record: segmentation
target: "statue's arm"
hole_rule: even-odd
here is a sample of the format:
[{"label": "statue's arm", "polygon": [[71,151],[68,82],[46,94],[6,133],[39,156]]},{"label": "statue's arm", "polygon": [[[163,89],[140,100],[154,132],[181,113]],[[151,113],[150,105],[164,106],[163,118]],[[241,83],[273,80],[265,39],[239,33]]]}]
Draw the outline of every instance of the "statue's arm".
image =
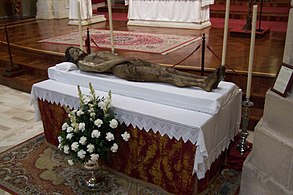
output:
[{"label": "statue's arm", "polygon": [[128,61],[127,59],[121,58],[123,59],[119,59],[111,60],[97,64],[92,62],[88,62],[84,60],[80,60],[78,63],[79,68],[84,71],[99,72],[97,73],[109,72],[111,69],[112,68],[117,65]]}]

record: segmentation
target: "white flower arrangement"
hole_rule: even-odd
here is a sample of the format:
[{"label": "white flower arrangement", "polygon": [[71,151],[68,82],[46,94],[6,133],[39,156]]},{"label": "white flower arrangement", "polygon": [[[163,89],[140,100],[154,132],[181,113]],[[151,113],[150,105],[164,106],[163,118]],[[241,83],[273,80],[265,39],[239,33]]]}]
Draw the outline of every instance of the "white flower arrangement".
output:
[{"label": "white flower arrangement", "polygon": [[58,148],[66,154],[71,155],[72,159],[67,160],[69,164],[73,165],[78,162],[84,164],[90,162],[95,162],[100,159],[107,160],[109,152],[115,153],[118,149],[118,139],[121,135],[122,139],[127,142],[130,138],[130,134],[126,131],[121,134],[118,131],[119,122],[115,119],[111,104],[112,99],[110,90],[107,97],[96,97],[95,92],[90,82],[89,86],[90,90],[90,94],[85,96],[82,93],[78,85],[78,92],[80,103],[80,108],[77,110],[71,110],[65,106],[64,108],[69,116],[66,121],[62,126],[62,130],[58,138],[59,144]]}]

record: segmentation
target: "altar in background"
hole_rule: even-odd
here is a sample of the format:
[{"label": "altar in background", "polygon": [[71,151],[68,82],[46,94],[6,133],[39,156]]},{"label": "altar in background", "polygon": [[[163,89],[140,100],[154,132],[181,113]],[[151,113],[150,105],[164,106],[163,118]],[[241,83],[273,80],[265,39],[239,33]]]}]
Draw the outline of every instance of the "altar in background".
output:
[{"label": "altar in background", "polygon": [[130,0],[126,3],[129,3],[128,14],[128,25],[148,26],[167,27],[194,29],[202,29],[210,26],[210,14],[209,5],[214,3],[214,0]]},{"label": "altar in background", "polygon": [[[92,1],[90,0],[83,0],[81,1],[80,2],[80,9],[81,25],[89,25],[89,24],[101,22],[106,21],[106,17],[105,19],[104,15],[93,15],[92,6]],[[69,5],[69,25],[77,25],[79,24],[78,11],[77,6],[78,0],[70,0]]]}]

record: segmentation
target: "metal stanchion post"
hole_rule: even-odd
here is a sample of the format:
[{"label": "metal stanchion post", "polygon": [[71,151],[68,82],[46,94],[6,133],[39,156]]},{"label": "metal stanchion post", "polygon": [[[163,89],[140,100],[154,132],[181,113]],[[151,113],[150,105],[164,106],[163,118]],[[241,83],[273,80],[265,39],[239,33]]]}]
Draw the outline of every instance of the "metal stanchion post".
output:
[{"label": "metal stanchion post", "polygon": [[251,103],[247,97],[246,100],[242,102],[242,129],[240,135],[240,141],[237,145],[237,149],[239,150],[241,155],[243,155],[246,151],[250,149],[248,145],[246,140],[249,134],[247,130],[248,129],[249,119],[249,108],[253,106],[254,105],[252,101]]},{"label": "metal stanchion post", "polygon": [[254,0],[253,1],[252,3],[252,0],[249,0],[248,5],[248,14],[246,19],[246,23],[243,28],[243,30],[247,31],[251,31],[252,25],[252,7],[254,3]]}]

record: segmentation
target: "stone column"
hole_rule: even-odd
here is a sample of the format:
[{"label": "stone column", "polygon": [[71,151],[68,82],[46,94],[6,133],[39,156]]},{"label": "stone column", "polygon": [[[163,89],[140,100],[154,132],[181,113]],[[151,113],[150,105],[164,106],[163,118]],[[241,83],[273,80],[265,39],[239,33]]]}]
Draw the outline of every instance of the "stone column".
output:
[{"label": "stone column", "polygon": [[[293,66],[293,8],[292,8],[291,7],[289,15],[287,31],[286,38],[285,47],[284,51],[283,62],[285,63]],[[291,0],[291,6],[293,7],[293,1],[293,0]]]}]

